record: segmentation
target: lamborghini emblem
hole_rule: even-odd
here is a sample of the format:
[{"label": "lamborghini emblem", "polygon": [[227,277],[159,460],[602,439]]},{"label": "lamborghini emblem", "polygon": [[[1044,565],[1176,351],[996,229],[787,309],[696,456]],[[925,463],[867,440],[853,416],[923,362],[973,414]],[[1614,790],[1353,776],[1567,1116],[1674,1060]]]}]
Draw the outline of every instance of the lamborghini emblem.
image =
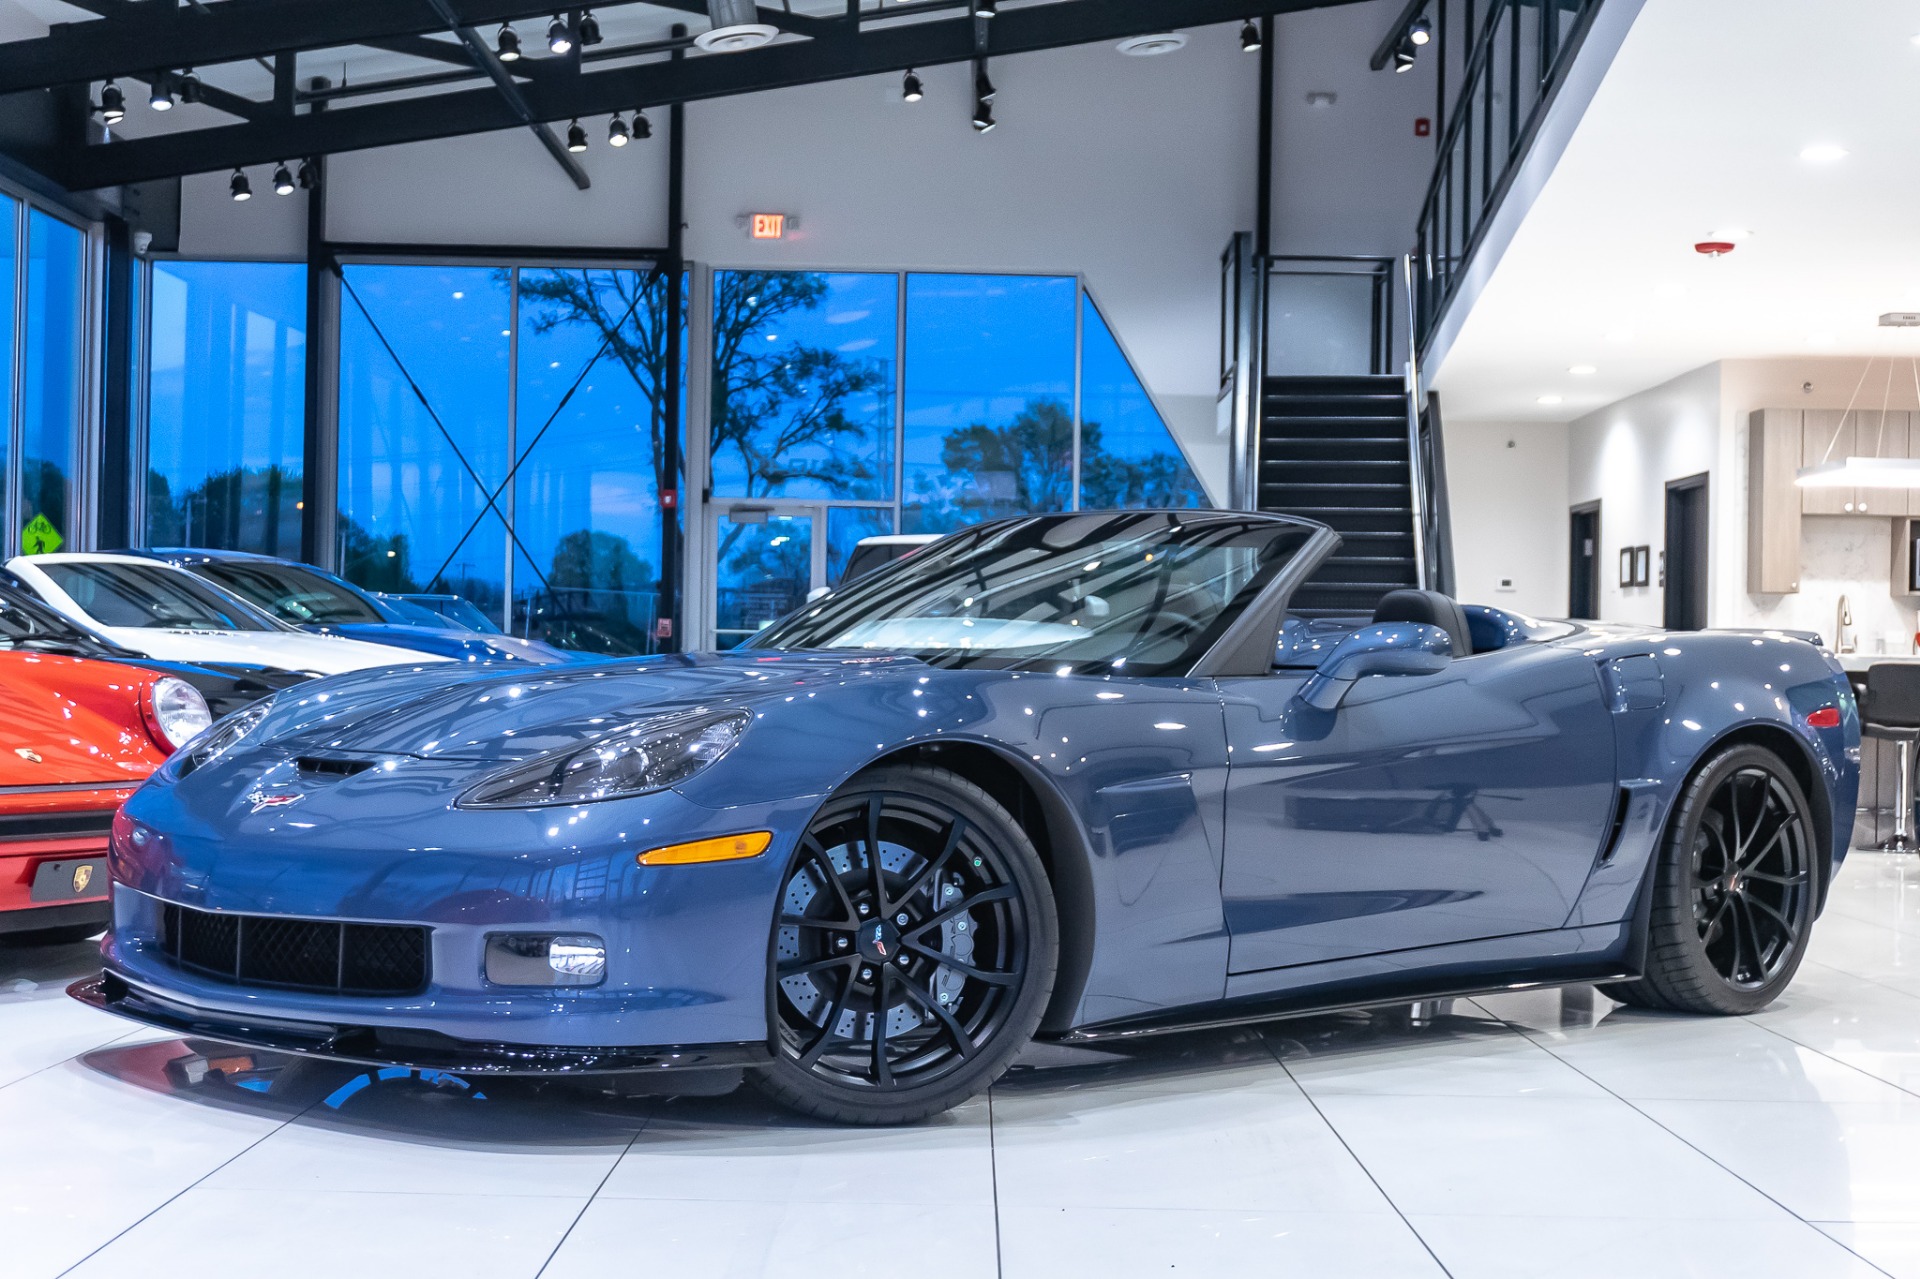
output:
[{"label": "lamborghini emblem", "polygon": [[76,867],[72,876],[72,890],[77,895],[85,893],[93,876],[93,865],[84,863]]},{"label": "lamborghini emblem", "polygon": [[16,747],[13,752],[24,761],[38,764],[44,762],[42,756],[30,748],[24,747]]}]

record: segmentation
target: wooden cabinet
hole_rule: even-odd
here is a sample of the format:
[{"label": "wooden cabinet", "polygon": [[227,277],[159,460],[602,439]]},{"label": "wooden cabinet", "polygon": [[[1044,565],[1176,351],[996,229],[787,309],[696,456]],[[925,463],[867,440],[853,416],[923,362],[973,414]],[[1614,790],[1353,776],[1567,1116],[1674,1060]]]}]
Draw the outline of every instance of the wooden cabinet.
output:
[{"label": "wooden cabinet", "polygon": [[[1800,418],[1802,435],[1798,466],[1809,467],[1840,461],[1856,452],[1854,415],[1832,410],[1806,410],[1790,415]],[[1798,488],[1801,512],[1807,515],[1852,514],[1854,506],[1854,491],[1850,488]]]},{"label": "wooden cabinet", "polygon": [[[1804,464],[1803,410],[1759,410],[1751,414],[1748,448],[1748,592],[1755,594],[1797,593],[1799,587],[1801,521],[1804,494],[1821,491],[1801,489],[1795,485],[1796,471]],[[1837,494],[1846,490],[1826,490]]]},{"label": "wooden cabinet", "polygon": [[[1910,414],[1905,411],[1883,411],[1876,409],[1852,412],[1856,455],[1860,456],[1904,459],[1909,456]],[[1853,491],[1854,514],[1906,515],[1912,494],[1910,490],[1897,489],[1857,489]]]},{"label": "wooden cabinet", "polygon": [[[1807,467],[1843,460],[1850,456],[1904,458],[1911,456],[1911,414],[1904,411],[1871,410],[1804,410],[1797,414],[1802,420],[1800,466]],[[1920,502],[1913,491],[1900,489],[1800,488],[1802,513],[1812,515],[1869,514],[1894,516],[1920,512]]]}]

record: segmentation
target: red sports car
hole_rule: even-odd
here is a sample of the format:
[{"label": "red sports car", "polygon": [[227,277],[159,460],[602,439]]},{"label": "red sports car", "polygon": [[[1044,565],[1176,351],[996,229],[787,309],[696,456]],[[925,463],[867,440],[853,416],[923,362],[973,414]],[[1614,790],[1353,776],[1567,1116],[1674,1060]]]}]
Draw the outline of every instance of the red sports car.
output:
[{"label": "red sports car", "polygon": [[0,652],[0,940],[73,941],[100,931],[110,919],[105,853],[113,815],[122,801],[177,747],[208,726],[211,717],[201,693],[181,679],[118,663],[15,650]]}]

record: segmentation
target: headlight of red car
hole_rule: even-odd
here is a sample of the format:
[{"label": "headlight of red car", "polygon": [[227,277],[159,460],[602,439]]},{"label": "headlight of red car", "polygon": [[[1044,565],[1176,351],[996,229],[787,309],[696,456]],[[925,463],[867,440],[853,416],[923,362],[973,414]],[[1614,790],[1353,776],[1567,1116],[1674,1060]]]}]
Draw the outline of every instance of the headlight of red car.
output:
[{"label": "headlight of red car", "polygon": [[170,753],[211,726],[212,717],[204,697],[196,688],[182,680],[172,677],[161,677],[152,684],[142,702],[142,708],[149,732],[163,751]]}]

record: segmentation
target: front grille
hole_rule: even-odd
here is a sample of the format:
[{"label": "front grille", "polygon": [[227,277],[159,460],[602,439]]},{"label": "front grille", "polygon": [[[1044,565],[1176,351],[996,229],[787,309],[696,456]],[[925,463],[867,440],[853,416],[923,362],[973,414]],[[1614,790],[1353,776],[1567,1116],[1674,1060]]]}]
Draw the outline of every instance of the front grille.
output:
[{"label": "front grille", "polygon": [[0,816],[0,840],[38,838],[66,838],[98,836],[104,839],[110,832],[114,810],[108,809],[67,813],[37,813]]},{"label": "front grille", "polygon": [[204,911],[167,902],[163,907],[159,940],[164,952],[183,968],[233,983],[342,994],[403,995],[423,990],[427,980],[427,929],[415,926],[366,924]]}]

